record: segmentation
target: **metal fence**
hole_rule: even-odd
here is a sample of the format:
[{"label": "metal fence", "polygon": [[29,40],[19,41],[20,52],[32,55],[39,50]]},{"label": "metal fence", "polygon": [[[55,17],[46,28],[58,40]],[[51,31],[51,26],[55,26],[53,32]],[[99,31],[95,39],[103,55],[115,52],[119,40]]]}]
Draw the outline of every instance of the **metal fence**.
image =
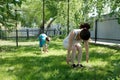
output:
[{"label": "metal fence", "polygon": [[[43,31],[41,30],[35,29],[37,30],[31,29],[23,29],[21,30],[11,30],[13,31],[5,30],[0,30],[0,39],[14,39],[18,38],[21,39],[22,38],[23,39],[36,38],[39,36],[37,35]],[[65,34],[63,31],[54,29],[52,30],[44,30],[44,33],[51,37],[60,35]]]},{"label": "metal fence", "polygon": [[120,34],[119,36],[120,32],[120,24],[118,24],[117,18],[113,18],[111,19],[107,19],[102,21],[96,20],[94,26],[93,25],[93,30],[91,30],[91,38],[96,42],[102,42],[113,43],[120,44]]}]

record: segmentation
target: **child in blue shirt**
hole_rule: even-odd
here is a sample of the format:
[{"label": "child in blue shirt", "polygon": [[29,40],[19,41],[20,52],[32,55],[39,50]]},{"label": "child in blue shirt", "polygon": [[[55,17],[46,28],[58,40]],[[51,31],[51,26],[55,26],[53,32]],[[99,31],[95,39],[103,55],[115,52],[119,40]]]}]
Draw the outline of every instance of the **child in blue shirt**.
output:
[{"label": "child in blue shirt", "polygon": [[43,33],[39,35],[39,45],[41,49],[41,51],[48,52],[48,48],[47,44],[50,40],[50,36],[49,38],[46,34]]}]

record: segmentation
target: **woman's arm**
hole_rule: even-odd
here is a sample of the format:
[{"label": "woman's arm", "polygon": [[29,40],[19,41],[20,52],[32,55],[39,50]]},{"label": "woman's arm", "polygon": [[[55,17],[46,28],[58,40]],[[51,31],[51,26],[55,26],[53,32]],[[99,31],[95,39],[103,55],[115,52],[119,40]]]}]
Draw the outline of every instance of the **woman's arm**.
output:
[{"label": "woman's arm", "polygon": [[84,44],[86,52],[86,61],[88,64],[89,54],[89,45],[88,41],[84,41]]}]

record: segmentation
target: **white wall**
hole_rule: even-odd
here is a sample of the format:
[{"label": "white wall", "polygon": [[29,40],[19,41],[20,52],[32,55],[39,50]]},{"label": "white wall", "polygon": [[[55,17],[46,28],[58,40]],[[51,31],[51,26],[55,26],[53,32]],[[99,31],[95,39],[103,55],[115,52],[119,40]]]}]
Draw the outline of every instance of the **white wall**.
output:
[{"label": "white wall", "polygon": [[[113,39],[120,40],[120,23],[119,25],[117,19],[113,18],[115,19],[107,19],[102,21],[98,21],[97,24],[97,38],[102,38],[109,39]],[[99,41],[107,42],[116,43],[120,43],[120,41],[110,40],[106,40],[96,39]],[[91,31],[91,37],[95,37],[95,25],[93,28],[93,31]]]}]

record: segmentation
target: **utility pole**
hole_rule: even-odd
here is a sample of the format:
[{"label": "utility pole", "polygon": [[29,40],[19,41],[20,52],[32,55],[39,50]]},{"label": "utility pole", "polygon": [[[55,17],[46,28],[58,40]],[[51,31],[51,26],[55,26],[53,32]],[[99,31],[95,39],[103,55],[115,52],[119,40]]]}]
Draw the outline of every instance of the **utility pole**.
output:
[{"label": "utility pole", "polygon": [[15,10],[15,16],[16,24],[15,22],[16,30],[16,45],[18,48],[18,35],[17,24],[17,10]]},{"label": "utility pole", "polygon": [[67,20],[67,34],[69,34],[69,0],[68,0],[68,4],[67,15],[68,15]]},{"label": "utility pole", "polygon": [[22,10],[19,10],[15,9],[15,17],[16,23],[15,21],[16,33],[16,45],[18,48],[18,32],[17,25],[18,19],[17,12]]},{"label": "utility pole", "polygon": [[97,41],[97,33],[98,23],[98,19],[96,19],[95,22],[95,44]]},{"label": "utility pole", "polygon": [[45,0],[43,0],[43,19],[42,28],[41,28],[43,33],[44,33],[44,29],[45,25],[44,27],[45,21]]}]

